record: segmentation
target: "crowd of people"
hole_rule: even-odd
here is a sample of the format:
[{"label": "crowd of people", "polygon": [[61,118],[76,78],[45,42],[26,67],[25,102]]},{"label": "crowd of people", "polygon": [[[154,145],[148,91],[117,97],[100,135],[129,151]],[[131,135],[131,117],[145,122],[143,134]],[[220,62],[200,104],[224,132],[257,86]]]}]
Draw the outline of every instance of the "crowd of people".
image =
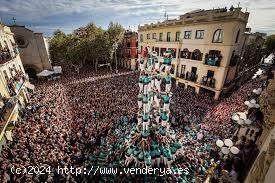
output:
[{"label": "crowd of people", "polygon": [[[55,170],[59,166],[88,167],[96,164],[100,166],[113,167],[123,166],[125,159],[125,138],[137,122],[137,116],[138,108],[137,101],[139,89],[138,84],[139,72],[130,72],[119,75],[109,74],[105,69],[95,74],[88,71],[77,76],[65,77],[57,81],[50,81],[37,85],[36,89],[31,98],[30,103],[27,107],[25,115],[15,129],[12,142],[8,142],[3,149],[0,158],[0,180],[16,182],[83,182],[102,180],[106,182],[107,178],[99,175],[95,176],[58,174]],[[219,149],[214,145],[217,139],[231,138],[238,126],[230,120],[233,112],[246,110],[245,101],[253,89],[259,87],[261,83],[259,79],[248,82],[235,91],[230,97],[215,101],[210,93],[204,92],[197,95],[193,91],[172,85],[171,114],[171,125],[182,144],[183,148],[181,154],[171,167],[178,168],[184,168],[187,173],[183,177],[177,174],[166,177],[153,177],[157,180],[162,178],[169,182],[195,181],[198,177],[206,175],[208,169],[220,159]],[[51,166],[52,172],[44,174],[11,174],[11,167]],[[228,172],[240,171],[240,164],[244,164],[243,154],[234,157],[234,162],[219,164],[223,168],[229,165]],[[239,141],[239,147],[241,151],[252,146],[244,141]],[[131,177],[118,175],[110,178],[123,181]],[[134,182],[145,179],[134,178]],[[245,153],[250,153],[246,149]]]}]

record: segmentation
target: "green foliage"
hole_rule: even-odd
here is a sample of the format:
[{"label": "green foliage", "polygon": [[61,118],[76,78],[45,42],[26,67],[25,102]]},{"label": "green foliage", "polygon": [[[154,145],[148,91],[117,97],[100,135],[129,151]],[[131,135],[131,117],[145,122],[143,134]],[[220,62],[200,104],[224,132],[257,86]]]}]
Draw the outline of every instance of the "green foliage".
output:
[{"label": "green foliage", "polygon": [[265,42],[265,45],[267,49],[271,52],[275,52],[275,34],[268,36]]},{"label": "green foliage", "polygon": [[97,27],[94,23],[90,23],[87,25],[74,30],[72,34],[66,34],[60,30],[56,30],[53,35],[50,41],[50,51],[51,59],[54,64],[62,64],[76,65],[81,66],[89,63],[94,64],[96,59],[101,63],[111,62],[109,61],[113,53],[113,45],[116,41],[119,45],[122,41],[124,30],[120,24],[111,22],[107,30],[103,30],[101,27]]}]

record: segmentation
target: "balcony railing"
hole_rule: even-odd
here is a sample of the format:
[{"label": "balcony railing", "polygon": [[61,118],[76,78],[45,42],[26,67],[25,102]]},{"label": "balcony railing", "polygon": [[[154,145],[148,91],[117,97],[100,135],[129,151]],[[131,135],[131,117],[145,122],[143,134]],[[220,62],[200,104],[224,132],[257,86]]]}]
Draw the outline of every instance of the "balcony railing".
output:
[{"label": "balcony railing", "polygon": [[18,47],[16,46],[14,46],[14,52],[9,51],[7,48],[6,48],[2,50],[0,50],[0,64],[4,64],[4,63],[8,62],[13,59],[17,56],[18,53],[19,55]]},{"label": "balcony railing", "polygon": [[205,58],[205,63],[206,65],[215,66],[220,66],[220,61],[221,63],[222,56],[220,55],[208,56],[208,54]]},{"label": "balcony railing", "polygon": [[11,96],[17,95],[22,87],[24,83],[26,80],[26,76],[24,74],[17,71],[17,73],[13,78],[7,79],[7,84],[10,95]]},{"label": "balcony railing", "polygon": [[15,97],[13,97],[9,99],[5,101],[4,100],[4,105],[1,109],[0,107],[0,134],[1,134],[0,136],[2,137],[4,133],[7,126],[8,126],[9,120],[17,104],[17,100],[19,100]]},{"label": "balcony railing", "polygon": [[190,71],[186,72],[186,74],[183,73],[179,74],[178,72],[179,78],[184,79],[188,81],[191,81],[196,83],[197,81],[198,75],[192,72],[188,72]]},{"label": "balcony railing", "polygon": [[213,77],[209,77],[206,76],[202,77],[202,78],[200,82],[200,84],[208,87],[215,88],[216,79]]}]

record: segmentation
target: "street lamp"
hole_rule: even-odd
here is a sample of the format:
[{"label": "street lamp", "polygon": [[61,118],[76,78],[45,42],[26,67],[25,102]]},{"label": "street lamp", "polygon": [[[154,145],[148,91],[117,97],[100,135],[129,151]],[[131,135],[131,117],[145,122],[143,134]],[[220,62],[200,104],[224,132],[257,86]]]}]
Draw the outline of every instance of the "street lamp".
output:
[{"label": "street lamp", "polygon": [[117,62],[116,49],[117,51],[118,45],[116,41],[113,45],[113,47],[115,55],[115,59],[116,69],[116,73],[118,73],[118,69],[117,66],[118,68]]}]

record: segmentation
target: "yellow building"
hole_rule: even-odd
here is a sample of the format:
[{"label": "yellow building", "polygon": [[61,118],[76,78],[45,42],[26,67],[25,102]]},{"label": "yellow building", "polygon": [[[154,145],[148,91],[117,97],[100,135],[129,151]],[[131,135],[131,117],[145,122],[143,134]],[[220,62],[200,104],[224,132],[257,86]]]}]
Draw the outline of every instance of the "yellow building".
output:
[{"label": "yellow building", "polygon": [[19,53],[18,48],[14,40],[14,36],[9,27],[0,24],[0,151],[3,144],[8,140],[12,140],[11,131],[14,125],[18,119],[18,114],[22,108],[28,103],[28,96],[27,87],[32,87],[29,83],[22,64]]},{"label": "yellow building", "polygon": [[178,19],[168,20],[154,24],[146,24],[138,28],[139,36],[139,53],[143,47],[148,46],[153,50],[157,52],[160,60],[162,62],[161,57],[164,51],[168,49],[173,50],[172,72],[177,84],[184,84],[184,86],[194,88],[197,93],[203,88],[215,93],[215,99],[218,99],[223,89],[225,84],[234,78],[236,74],[236,67],[238,59],[238,56],[241,52],[244,40],[244,34],[249,16],[249,12],[242,12],[240,7],[229,10],[223,9],[201,10],[190,12],[180,16]]}]

